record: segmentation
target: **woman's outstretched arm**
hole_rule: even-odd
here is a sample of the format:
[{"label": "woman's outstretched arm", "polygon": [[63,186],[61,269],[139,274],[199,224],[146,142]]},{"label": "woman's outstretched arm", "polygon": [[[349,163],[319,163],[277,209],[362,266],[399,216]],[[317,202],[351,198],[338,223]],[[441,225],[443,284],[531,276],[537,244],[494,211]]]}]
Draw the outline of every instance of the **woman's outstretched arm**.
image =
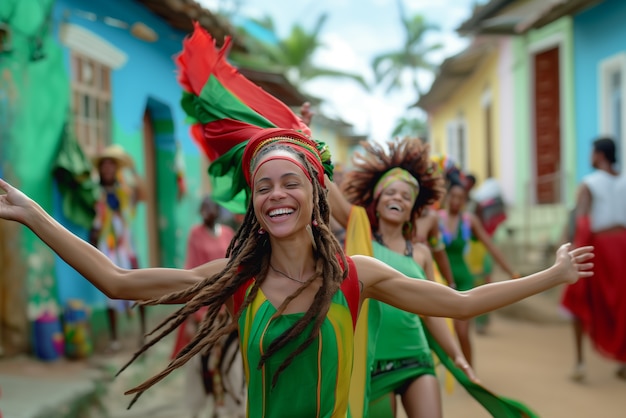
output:
[{"label": "woman's outstretched arm", "polygon": [[145,300],[157,298],[173,292],[181,291],[218,272],[225,267],[227,260],[217,260],[192,270],[186,270],[163,268],[137,269],[129,270],[118,267],[96,248],[84,241],[67,230],[48,214],[35,202],[0,178],[0,188],[6,193],[0,196],[0,218],[20,222],[29,228],[46,244],[71,266],[110,298],[132,300]]},{"label": "woman's outstretched arm", "polygon": [[594,275],[590,270],[594,264],[588,261],[593,257],[593,247],[582,247],[570,251],[570,244],[559,247],[555,264],[551,267],[538,273],[516,280],[488,284],[463,292],[456,291],[446,286],[428,281],[410,279],[383,263],[370,257],[360,256],[353,256],[357,268],[359,279],[363,286],[362,298],[373,298],[401,309],[421,315],[449,317],[459,319],[468,319],[513,303],[561,284],[576,282],[579,278],[586,278]]},{"label": "woman's outstretched arm", "polygon": [[475,383],[479,383],[479,379],[475,371],[471,366],[465,357],[462,351],[457,338],[449,328],[447,323],[448,319],[441,317],[426,316],[422,318],[425,326],[447,355],[454,361],[455,365],[463,371],[467,375],[469,379]]},{"label": "woman's outstretched arm", "polygon": [[[447,323],[449,319],[441,317],[423,316],[422,319],[424,324],[433,337],[439,344],[450,358],[454,361],[455,365],[461,369],[468,377],[473,382],[478,383],[479,380],[475,372],[465,357],[459,344],[458,340],[454,335]],[[415,250],[421,252],[426,256],[423,266],[426,277],[430,282],[435,282],[434,270],[433,266],[432,257],[428,248],[424,246],[424,251],[420,246],[416,246]]]}]

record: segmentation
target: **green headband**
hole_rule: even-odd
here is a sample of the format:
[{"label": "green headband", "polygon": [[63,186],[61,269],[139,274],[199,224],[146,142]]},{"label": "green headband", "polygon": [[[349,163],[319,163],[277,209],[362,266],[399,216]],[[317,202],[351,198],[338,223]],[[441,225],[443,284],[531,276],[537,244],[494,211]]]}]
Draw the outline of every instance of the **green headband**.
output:
[{"label": "green headband", "polygon": [[399,167],[395,167],[388,171],[383,174],[376,184],[374,188],[374,199],[378,199],[384,190],[391,184],[396,181],[403,181],[409,185],[413,186],[413,194],[412,199],[415,200],[419,193],[419,184],[416,178],[410,173],[406,170]]}]

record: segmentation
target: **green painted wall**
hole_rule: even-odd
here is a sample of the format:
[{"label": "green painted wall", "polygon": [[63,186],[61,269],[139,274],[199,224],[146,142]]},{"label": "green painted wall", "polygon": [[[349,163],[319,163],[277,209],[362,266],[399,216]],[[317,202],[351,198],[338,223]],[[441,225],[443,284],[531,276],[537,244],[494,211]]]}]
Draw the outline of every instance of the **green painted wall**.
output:
[{"label": "green painted wall", "polygon": [[[66,58],[50,29],[45,27],[46,18],[55,0],[0,0],[0,21],[7,22],[12,29],[12,52],[0,54],[0,173],[34,199],[48,212],[52,212],[53,193],[51,169],[57,153],[69,107],[69,81]],[[175,128],[170,117],[154,120],[156,143],[156,161],[158,208],[161,218],[160,226],[161,254],[164,267],[179,267],[183,265],[188,233],[192,225],[199,222],[198,206],[202,196],[202,165],[199,153],[184,155],[188,193],[179,201],[177,198],[175,159],[176,147],[164,146],[160,136],[170,136],[173,144]],[[24,295],[23,306],[17,307],[15,315],[26,315],[32,321],[46,309],[58,313],[54,255],[37,237],[25,228],[19,228],[19,240],[11,239],[11,245],[19,245],[18,270],[24,273],[12,278]],[[114,142],[119,143],[133,156],[140,174],[145,173],[142,124],[138,123],[135,130],[122,129],[114,120],[112,129]],[[133,227],[140,260],[145,267],[148,259],[147,248],[146,212],[144,205],[140,205]],[[92,322],[93,334],[106,336],[106,322],[103,309],[93,310]],[[122,319],[120,332],[136,327],[136,322]],[[33,59],[39,52],[43,53],[43,59]],[[23,335],[30,335],[27,329],[21,329]]]},{"label": "green painted wall", "polygon": [[186,243],[192,225],[201,222],[199,211],[199,206],[203,197],[202,186],[202,176],[209,176],[203,168],[202,158],[199,154],[191,156],[185,156],[185,166],[187,190],[187,194],[182,200],[178,202],[176,214],[177,224],[176,232],[177,244],[175,259],[175,264],[180,267],[184,265],[186,250]]},{"label": "green painted wall", "polygon": [[[200,221],[197,209],[202,197],[201,186],[201,175],[207,175],[201,171],[201,158],[199,154],[193,155],[184,155],[185,174],[188,192],[181,200],[177,200],[177,192],[175,162],[175,150],[157,149],[155,167],[157,175],[156,181],[157,187],[157,201],[160,218],[160,226],[159,235],[161,246],[160,252],[163,266],[168,267],[182,267],[184,263],[187,236],[192,225]],[[115,142],[123,146],[132,156],[135,161],[137,171],[142,176],[145,172],[145,158],[143,152],[143,135],[142,131],[131,133],[124,132],[119,128],[118,124],[114,124],[114,134]],[[141,203],[138,207],[135,220],[133,224],[133,233],[141,265],[146,267],[148,258],[147,231],[147,218],[145,204]],[[155,121],[155,136],[172,128],[172,124],[161,121]]]},{"label": "green painted wall", "polygon": [[[69,97],[68,80],[60,47],[52,37],[46,22],[54,0],[2,0],[0,4],[0,19],[10,26],[12,35],[11,52],[4,52],[0,58],[0,89],[7,95],[2,110],[4,123],[0,125],[0,136],[6,145],[4,159],[4,175],[12,182],[35,200],[47,211],[51,211],[52,199],[51,167],[59,145],[68,110]],[[26,271],[25,277],[15,279],[23,280],[27,295],[29,319],[34,319],[44,310],[48,309],[56,312],[57,306],[54,273],[54,258],[50,250],[45,246],[29,231],[24,228],[21,237],[21,259]]]}]

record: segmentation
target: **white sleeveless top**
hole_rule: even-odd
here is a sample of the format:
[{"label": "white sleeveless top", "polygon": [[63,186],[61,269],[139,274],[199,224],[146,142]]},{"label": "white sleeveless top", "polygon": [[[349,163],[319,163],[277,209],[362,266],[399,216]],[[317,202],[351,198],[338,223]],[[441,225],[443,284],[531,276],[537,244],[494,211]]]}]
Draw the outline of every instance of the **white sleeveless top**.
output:
[{"label": "white sleeveless top", "polygon": [[591,193],[592,199],[590,218],[592,232],[602,231],[613,227],[620,226],[626,227],[626,178],[623,174],[615,176],[601,170],[597,170],[583,178],[583,183],[587,186]]}]

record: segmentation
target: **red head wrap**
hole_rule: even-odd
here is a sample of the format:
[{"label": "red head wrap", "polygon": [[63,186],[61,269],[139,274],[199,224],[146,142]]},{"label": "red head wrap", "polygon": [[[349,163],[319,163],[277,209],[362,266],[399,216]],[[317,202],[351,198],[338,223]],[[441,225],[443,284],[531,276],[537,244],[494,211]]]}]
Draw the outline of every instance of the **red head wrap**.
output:
[{"label": "red head wrap", "polygon": [[[279,143],[302,152],[305,156],[307,160],[316,170],[318,179],[321,185],[324,185],[324,168],[322,164],[322,157],[316,146],[317,144],[302,133],[291,129],[269,128],[263,130],[251,137],[245,148],[242,161],[243,170],[247,182],[250,187],[252,179],[251,165],[258,152],[265,146],[271,144]],[[294,159],[292,161],[301,168],[307,177],[309,176],[304,166],[298,160]]]}]

